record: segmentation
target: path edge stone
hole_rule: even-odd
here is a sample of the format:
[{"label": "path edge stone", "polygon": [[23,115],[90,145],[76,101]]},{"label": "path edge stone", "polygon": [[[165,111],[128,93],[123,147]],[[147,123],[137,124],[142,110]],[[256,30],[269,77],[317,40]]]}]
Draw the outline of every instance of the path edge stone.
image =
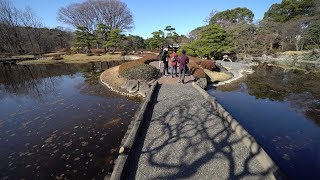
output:
[{"label": "path edge stone", "polygon": [[130,97],[139,96],[136,94],[132,94],[124,92],[119,91],[114,88],[106,82],[102,80],[104,78],[102,78],[105,72],[106,74],[106,71],[105,71],[101,73],[99,77],[99,82],[103,85],[105,86],[112,91],[124,96]]},{"label": "path edge stone", "polygon": [[192,86],[210,103],[211,103],[214,109],[222,119],[228,123],[231,129],[241,140],[250,151],[255,157],[261,165],[263,169],[269,172],[268,176],[273,179],[277,179],[282,180],[287,179],[286,175],[285,175],[271,158],[265,151],[257,142],[252,135],[251,135],[239,124],[237,120],[232,117],[217,101],[216,98],[210,95],[204,90],[196,84],[192,82]]},{"label": "path edge stone", "polygon": [[150,107],[152,98],[155,90],[158,85],[157,81],[151,86],[150,90],[147,95],[144,99],[143,103],[140,106],[138,110],[135,114],[134,120],[132,120],[128,127],[127,131],[125,134],[120,147],[119,154],[115,162],[115,164],[111,177],[107,175],[104,179],[118,180],[126,178],[122,176],[124,176],[126,171],[128,160],[131,150],[134,145],[140,130],[141,130],[141,125],[143,122],[145,118],[148,107]]}]

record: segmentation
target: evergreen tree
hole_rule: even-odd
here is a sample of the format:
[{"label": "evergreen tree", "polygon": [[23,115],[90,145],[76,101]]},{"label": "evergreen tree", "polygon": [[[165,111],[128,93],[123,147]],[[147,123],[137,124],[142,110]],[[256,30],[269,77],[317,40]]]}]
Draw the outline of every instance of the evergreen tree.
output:
[{"label": "evergreen tree", "polygon": [[153,32],[152,33],[153,37],[152,37],[147,40],[149,48],[153,49],[155,48],[159,48],[164,45],[165,41],[164,32],[160,30],[157,31]]},{"label": "evergreen tree", "polygon": [[[96,41],[99,47],[99,45],[104,45],[108,39],[108,38],[110,31],[111,28],[102,23],[99,23],[97,26],[97,30],[95,31]],[[105,47],[104,46],[104,51],[107,52],[107,48]]]},{"label": "evergreen tree", "polygon": [[87,53],[91,53],[91,47],[94,41],[95,41],[95,37],[94,34],[89,31],[88,28],[84,27],[78,27],[75,32],[75,41],[76,39],[75,46],[78,48],[86,48],[87,52]]},{"label": "evergreen tree", "polygon": [[216,24],[212,24],[214,25],[208,25],[201,29],[200,36],[200,38],[191,43],[191,48],[194,49],[197,55],[203,57],[210,57],[221,58],[222,54],[222,52],[227,51],[231,51],[233,44],[232,46],[231,36],[222,28],[218,25]]},{"label": "evergreen tree", "polygon": [[121,41],[124,37],[125,36],[121,34],[122,31],[118,29],[112,29],[109,33],[108,38],[104,45],[104,47],[109,48],[113,47],[115,52],[117,48],[120,47],[121,43]]}]

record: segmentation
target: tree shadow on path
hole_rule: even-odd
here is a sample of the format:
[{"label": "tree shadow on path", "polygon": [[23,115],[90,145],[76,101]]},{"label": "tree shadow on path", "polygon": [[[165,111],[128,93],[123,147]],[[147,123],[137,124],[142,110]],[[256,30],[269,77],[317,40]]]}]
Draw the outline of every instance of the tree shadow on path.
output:
[{"label": "tree shadow on path", "polygon": [[177,106],[165,107],[171,111],[162,110],[156,112],[154,108],[158,108],[156,104],[162,101],[167,101],[172,99],[163,99],[159,102],[157,102],[160,86],[156,89],[153,101],[153,106],[148,109],[148,113],[144,123],[137,143],[131,155],[129,162],[129,167],[126,177],[128,179],[262,179],[267,179],[272,169],[267,170],[263,170],[255,158],[258,153],[254,154],[250,153],[241,141],[242,140],[230,130],[229,124],[220,118],[209,103],[203,100],[195,102],[189,99],[181,99]]}]

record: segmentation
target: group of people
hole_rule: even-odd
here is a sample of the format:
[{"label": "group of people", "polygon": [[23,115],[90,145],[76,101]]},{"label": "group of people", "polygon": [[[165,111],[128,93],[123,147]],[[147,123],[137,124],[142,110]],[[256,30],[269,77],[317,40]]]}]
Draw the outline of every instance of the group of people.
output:
[{"label": "group of people", "polygon": [[[187,64],[189,63],[189,59],[187,55],[186,54],[186,50],[182,50],[182,55],[180,56],[178,56],[177,51],[177,49],[173,49],[172,55],[171,53],[170,55],[167,48],[161,48],[159,55],[159,57],[160,63],[162,62],[164,67],[163,68],[163,72],[162,72],[164,76],[168,76],[169,74],[169,64],[171,68],[171,73],[170,73],[172,78],[177,77],[178,77],[178,71],[179,73],[179,81],[177,82],[184,84],[185,75],[187,70]],[[160,67],[161,64],[159,64]],[[175,70],[175,74],[174,72]]]}]

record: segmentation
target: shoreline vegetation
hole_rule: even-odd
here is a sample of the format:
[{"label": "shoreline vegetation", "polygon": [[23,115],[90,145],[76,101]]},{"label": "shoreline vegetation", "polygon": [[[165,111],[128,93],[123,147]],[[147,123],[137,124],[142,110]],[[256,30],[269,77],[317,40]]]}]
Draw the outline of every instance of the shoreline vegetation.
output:
[{"label": "shoreline vegetation", "polygon": [[121,55],[120,53],[110,54],[77,54],[67,55],[60,53],[51,53],[49,54],[45,54],[44,57],[34,60],[29,60],[18,62],[17,64],[23,65],[36,64],[46,64],[65,63],[84,63],[102,61],[106,61],[121,60]]},{"label": "shoreline vegetation", "polygon": [[[239,55],[239,56],[236,62],[215,61],[215,64],[224,69],[222,72],[210,71],[204,68],[204,71],[209,83],[215,87],[229,85],[241,79],[246,77],[246,74],[250,74],[254,72],[251,67],[265,63],[269,66],[276,66],[288,70],[296,70],[310,72],[320,72],[320,53],[317,51],[291,51],[283,52],[272,55],[263,55],[260,57],[256,57],[248,55]],[[19,65],[42,64],[71,63],[83,63],[122,60],[126,58],[132,62],[136,61],[138,59],[156,59],[156,53],[151,54],[151,52],[136,55],[124,56],[119,52],[112,54],[75,54],[67,55],[66,53],[53,53],[45,54],[44,57],[36,60],[29,60],[18,62]],[[120,87],[128,80],[119,74],[119,66],[118,66],[105,70],[100,76],[100,82],[112,90],[123,95],[129,96],[136,96],[137,94],[133,95]],[[190,56],[190,61],[198,64],[205,59]],[[59,60],[54,60],[57,56]],[[307,59],[311,57],[311,61]],[[20,58],[18,56],[13,58]]]}]

